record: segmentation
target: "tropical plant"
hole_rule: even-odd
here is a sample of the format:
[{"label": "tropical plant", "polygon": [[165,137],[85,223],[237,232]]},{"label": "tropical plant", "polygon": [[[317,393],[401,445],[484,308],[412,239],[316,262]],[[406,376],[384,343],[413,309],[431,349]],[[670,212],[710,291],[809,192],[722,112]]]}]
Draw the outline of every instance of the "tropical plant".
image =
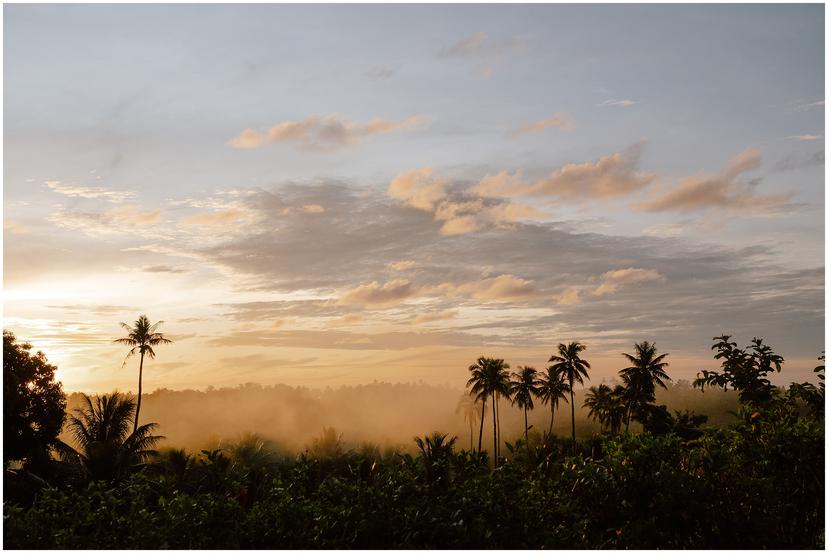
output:
[{"label": "tropical plant", "polygon": [[573,387],[575,382],[583,384],[584,376],[589,380],[588,371],[590,363],[580,357],[580,353],[586,349],[586,346],[576,341],[566,344],[562,343],[558,345],[558,354],[550,357],[548,362],[553,364],[550,369],[563,374],[568,382],[569,388],[571,411],[572,443],[573,453],[576,447],[575,430],[574,392]]},{"label": "tropical plant", "polygon": [[483,402],[483,413],[481,417],[481,426],[479,448],[482,444],[482,432],[483,416],[485,412],[485,402],[488,397],[492,399],[493,445],[493,458],[495,466],[497,465],[499,448],[498,413],[499,397],[503,396],[508,399],[510,397],[508,365],[503,359],[480,357],[475,364],[469,367],[472,376],[467,383],[467,387],[470,387],[470,394],[474,395],[475,399]]},{"label": "tropical plant", "polygon": [[597,387],[591,386],[586,394],[583,406],[588,408],[588,417],[598,422],[601,426],[602,431],[609,426],[609,420],[610,406],[613,400],[613,390],[607,384],[601,384]]},{"label": "tropical plant", "polygon": [[556,411],[560,400],[568,402],[566,395],[570,390],[569,384],[565,380],[565,376],[562,372],[554,370],[548,366],[546,372],[540,375],[538,386],[539,390],[538,396],[541,400],[543,404],[549,404],[551,411],[549,432],[551,435]]},{"label": "tropical plant", "polygon": [[457,439],[456,437],[449,438],[447,434],[436,431],[423,438],[415,437],[414,440],[420,452],[420,458],[424,466],[429,486],[444,489],[448,486],[454,445]]},{"label": "tropical plant", "polygon": [[76,449],[62,441],[58,443],[58,452],[64,460],[77,467],[86,479],[110,481],[118,480],[143,467],[147,461],[157,456],[154,446],[164,436],[157,436],[152,433],[158,426],[154,423],[145,424],[130,433],[129,427],[134,415],[135,405],[132,399],[116,392],[109,395],[97,396],[93,399],[84,394],[85,407],[76,409],[67,422],[68,429],[77,444]]},{"label": "tropical plant", "polygon": [[664,370],[669,364],[663,360],[670,354],[658,354],[655,344],[645,341],[634,344],[635,354],[622,353],[622,355],[633,364],[619,372],[625,384],[627,405],[626,416],[626,424],[625,433],[629,432],[630,419],[634,409],[641,409],[643,405],[655,401],[655,389],[656,385],[666,389],[665,380],[671,380]]},{"label": "tropical plant", "polygon": [[534,409],[534,403],[533,398],[539,395],[540,391],[539,382],[537,377],[538,373],[536,369],[527,366],[519,367],[517,372],[513,373],[509,386],[510,393],[512,397],[512,404],[517,406],[522,409],[524,413],[525,439],[528,444],[528,410]]},{"label": "tropical plant", "polygon": [[714,338],[715,342],[711,349],[717,350],[715,358],[722,359],[721,372],[704,370],[699,373],[693,385],[703,390],[707,386],[718,386],[726,390],[730,387],[738,392],[740,401],[758,406],[768,405],[774,398],[776,390],[767,377],[770,372],[780,372],[785,358],[774,353],[771,347],[764,344],[762,339],[753,338],[750,346],[746,349],[739,348],[736,342],[730,341],[731,336],[724,335]]},{"label": "tropical plant", "polygon": [[142,380],[143,364],[145,355],[151,359],[155,358],[154,346],[173,343],[162,334],[157,331],[158,326],[164,322],[162,320],[152,324],[146,316],[141,314],[132,327],[123,322],[119,323],[128,333],[126,337],[116,339],[114,342],[131,347],[124,361],[124,366],[130,357],[136,354],[140,354],[138,391],[134,417],[133,431],[137,431],[142,395]]},{"label": "tropical plant", "polygon": [[3,331],[3,385],[4,465],[8,466],[10,460],[23,461],[27,469],[34,460],[47,459],[49,450],[56,442],[65,417],[66,400],[60,383],[55,380],[56,366],[49,364],[43,352],[31,353],[31,345],[27,343],[18,343],[14,334],[8,331]]}]

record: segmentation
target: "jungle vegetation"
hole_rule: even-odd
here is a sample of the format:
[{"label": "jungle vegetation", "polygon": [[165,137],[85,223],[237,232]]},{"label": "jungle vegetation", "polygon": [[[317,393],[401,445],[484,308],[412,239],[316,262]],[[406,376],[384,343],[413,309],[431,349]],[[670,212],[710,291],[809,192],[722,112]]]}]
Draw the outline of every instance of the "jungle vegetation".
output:
[{"label": "jungle vegetation", "polygon": [[[617,385],[592,385],[579,397],[572,387],[590,379],[586,345],[576,341],[558,345],[543,371],[527,366],[512,370],[506,360],[482,356],[469,367],[468,393],[448,405],[462,431],[455,436],[439,431],[410,437],[409,447],[368,442],[346,443],[339,431],[328,425],[298,453],[254,432],[199,450],[162,447],[164,425],[138,424],[138,400],[127,394],[82,397],[64,420],[65,398],[45,357],[4,332],[4,545],[8,548],[744,548],[822,548],[824,544],[824,364],[814,368],[818,382],[775,387],[767,376],[781,370],[785,360],[759,338],[743,349],[727,335],[714,338],[713,349],[721,369],[701,371],[692,386],[709,394],[733,389],[738,399],[725,424],[710,424],[707,413],[667,408],[658,398],[676,386],[670,382],[668,356],[648,341],[636,343],[624,358]],[[532,425],[536,409],[565,424],[562,434]],[[514,413],[520,423],[505,430],[503,411]],[[576,401],[588,414],[589,420],[576,418]],[[491,428],[491,446],[483,442],[483,427]],[[563,402],[569,404],[563,415],[555,414]]]}]

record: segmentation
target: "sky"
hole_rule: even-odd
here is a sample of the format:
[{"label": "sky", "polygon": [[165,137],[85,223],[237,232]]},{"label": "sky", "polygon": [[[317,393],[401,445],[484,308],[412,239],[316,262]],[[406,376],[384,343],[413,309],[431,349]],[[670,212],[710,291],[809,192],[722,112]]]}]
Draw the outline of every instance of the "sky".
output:
[{"label": "sky", "polygon": [[251,382],[323,387],[379,381],[464,385],[468,366],[482,354],[541,369],[559,342],[581,340],[593,365],[591,384],[612,379],[637,341],[652,340],[668,357],[674,380],[718,367],[710,349],[714,335],[729,334],[742,346],[761,336],[787,359],[781,381],[809,379],[824,347],[824,5],[529,5],[4,5],[3,327],[45,352],[68,391],[136,390],[136,364],[114,340],[124,333],[119,325],[146,313],[173,340],[144,369],[144,389],[219,387]]}]

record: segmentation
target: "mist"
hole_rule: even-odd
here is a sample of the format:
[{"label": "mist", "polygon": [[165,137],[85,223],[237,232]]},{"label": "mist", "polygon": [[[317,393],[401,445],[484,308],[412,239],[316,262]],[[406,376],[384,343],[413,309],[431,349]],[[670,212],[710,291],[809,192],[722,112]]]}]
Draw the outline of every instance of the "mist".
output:
[{"label": "mist", "polygon": [[[356,447],[366,443],[409,450],[414,448],[413,438],[438,430],[458,437],[458,446],[465,449],[477,444],[479,428],[476,422],[472,429],[457,408],[464,391],[458,388],[417,383],[376,383],[320,389],[282,385],[264,386],[252,383],[226,388],[209,388],[205,391],[158,389],[143,397],[139,423],[155,422],[159,425],[157,432],[165,437],[161,448],[176,447],[195,452],[205,449],[215,449],[253,432],[285,453],[297,453],[307,450],[326,428],[334,428],[345,448]],[[738,406],[737,394],[716,389],[700,391],[685,381],[679,381],[657,392],[657,401],[672,410],[689,410],[709,416],[708,425],[723,425],[733,421],[731,414]],[[513,442],[523,434],[523,411],[500,399],[500,416],[504,440]],[[587,437],[600,431],[599,425],[587,417],[587,410],[581,407],[587,389],[578,389],[575,394],[576,431],[579,437]],[[530,433],[548,430],[550,421],[550,407],[536,402],[535,409],[529,412]],[[553,432],[566,437],[571,430],[570,405],[562,401],[555,415]],[[491,411],[487,402],[483,436],[483,448],[491,446]],[[68,398],[67,410],[71,412],[82,405],[81,393],[73,393]],[[64,435],[62,439],[71,441],[71,437]]]}]

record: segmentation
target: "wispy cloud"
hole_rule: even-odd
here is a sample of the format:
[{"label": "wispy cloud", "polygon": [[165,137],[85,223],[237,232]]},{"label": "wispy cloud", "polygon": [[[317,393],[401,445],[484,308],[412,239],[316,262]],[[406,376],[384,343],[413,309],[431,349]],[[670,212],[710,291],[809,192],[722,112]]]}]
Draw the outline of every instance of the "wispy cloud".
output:
[{"label": "wispy cloud", "polygon": [[824,138],[823,134],[804,134],[798,135],[787,136],[786,139],[794,140],[799,141],[812,141],[821,140]]},{"label": "wispy cloud", "polygon": [[401,65],[375,65],[367,69],[365,73],[366,76],[372,79],[379,80],[386,80],[392,78],[398,71]]},{"label": "wispy cloud", "polygon": [[476,67],[476,74],[485,79],[491,78],[494,74],[495,66],[508,57],[526,48],[526,43],[520,38],[509,38],[491,39],[485,32],[479,31],[465,37],[452,45],[442,48],[438,53],[438,57],[446,59],[462,59],[475,61]]},{"label": "wispy cloud", "polygon": [[92,235],[124,233],[143,227],[150,227],[160,222],[161,210],[140,211],[136,206],[129,205],[102,212],[89,212],[69,211],[64,208],[60,208],[46,219],[64,228],[81,231]]},{"label": "wispy cloud", "polygon": [[594,295],[600,296],[617,293],[621,288],[631,285],[647,282],[664,280],[664,277],[655,270],[636,268],[631,268],[609,271],[602,275],[602,283],[594,290]]},{"label": "wispy cloud", "polygon": [[521,135],[539,133],[551,128],[557,128],[566,131],[574,130],[575,126],[569,117],[563,113],[557,113],[549,117],[526,125],[511,132],[511,136],[516,137]]},{"label": "wispy cloud", "polygon": [[795,103],[795,107],[793,108],[797,111],[808,111],[813,109],[824,108],[825,104],[824,100],[800,100]]},{"label": "wispy cloud", "polygon": [[602,157],[592,162],[567,164],[545,177],[532,181],[526,181],[520,172],[511,174],[504,172],[484,177],[473,189],[478,195],[488,197],[552,196],[561,200],[578,202],[593,199],[605,199],[628,195],[644,188],[653,182],[655,174],[641,172],[638,167],[643,147],[639,144],[621,152]]},{"label": "wispy cloud", "polygon": [[109,190],[99,187],[86,187],[63,183],[59,181],[45,181],[45,185],[54,192],[70,197],[76,197],[88,199],[104,199],[113,203],[119,203],[127,200],[135,196],[134,192],[126,191],[117,191]]},{"label": "wispy cloud", "polygon": [[612,107],[620,107],[625,108],[630,107],[636,104],[638,102],[628,99],[608,99],[598,104],[599,106]]},{"label": "wispy cloud", "polygon": [[357,145],[364,139],[371,136],[390,133],[414,126],[420,122],[420,118],[414,116],[395,121],[377,118],[364,122],[351,121],[335,115],[312,115],[300,121],[284,121],[265,131],[247,128],[227,143],[230,147],[242,149],[257,148],[267,144],[291,144],[298,149],[323,152],[336,150]]},{"label": "wispy cloud", "polygon": [[774,213],[785,207],[791,198],[793,193],[782,193],[763,195],[757,193],[755,188],[758,181],[741,182],[737,179],[743,174],[759,168],[761,164],[761,152],[755,148],[749,148],[734,158],[716,175],[698,175],[685,178],[675,187],[650,200],[634,205],[639,210],[653,212],[665,212],[669,211],[686,212],[717,209],[744,215],[753,215]]}]

